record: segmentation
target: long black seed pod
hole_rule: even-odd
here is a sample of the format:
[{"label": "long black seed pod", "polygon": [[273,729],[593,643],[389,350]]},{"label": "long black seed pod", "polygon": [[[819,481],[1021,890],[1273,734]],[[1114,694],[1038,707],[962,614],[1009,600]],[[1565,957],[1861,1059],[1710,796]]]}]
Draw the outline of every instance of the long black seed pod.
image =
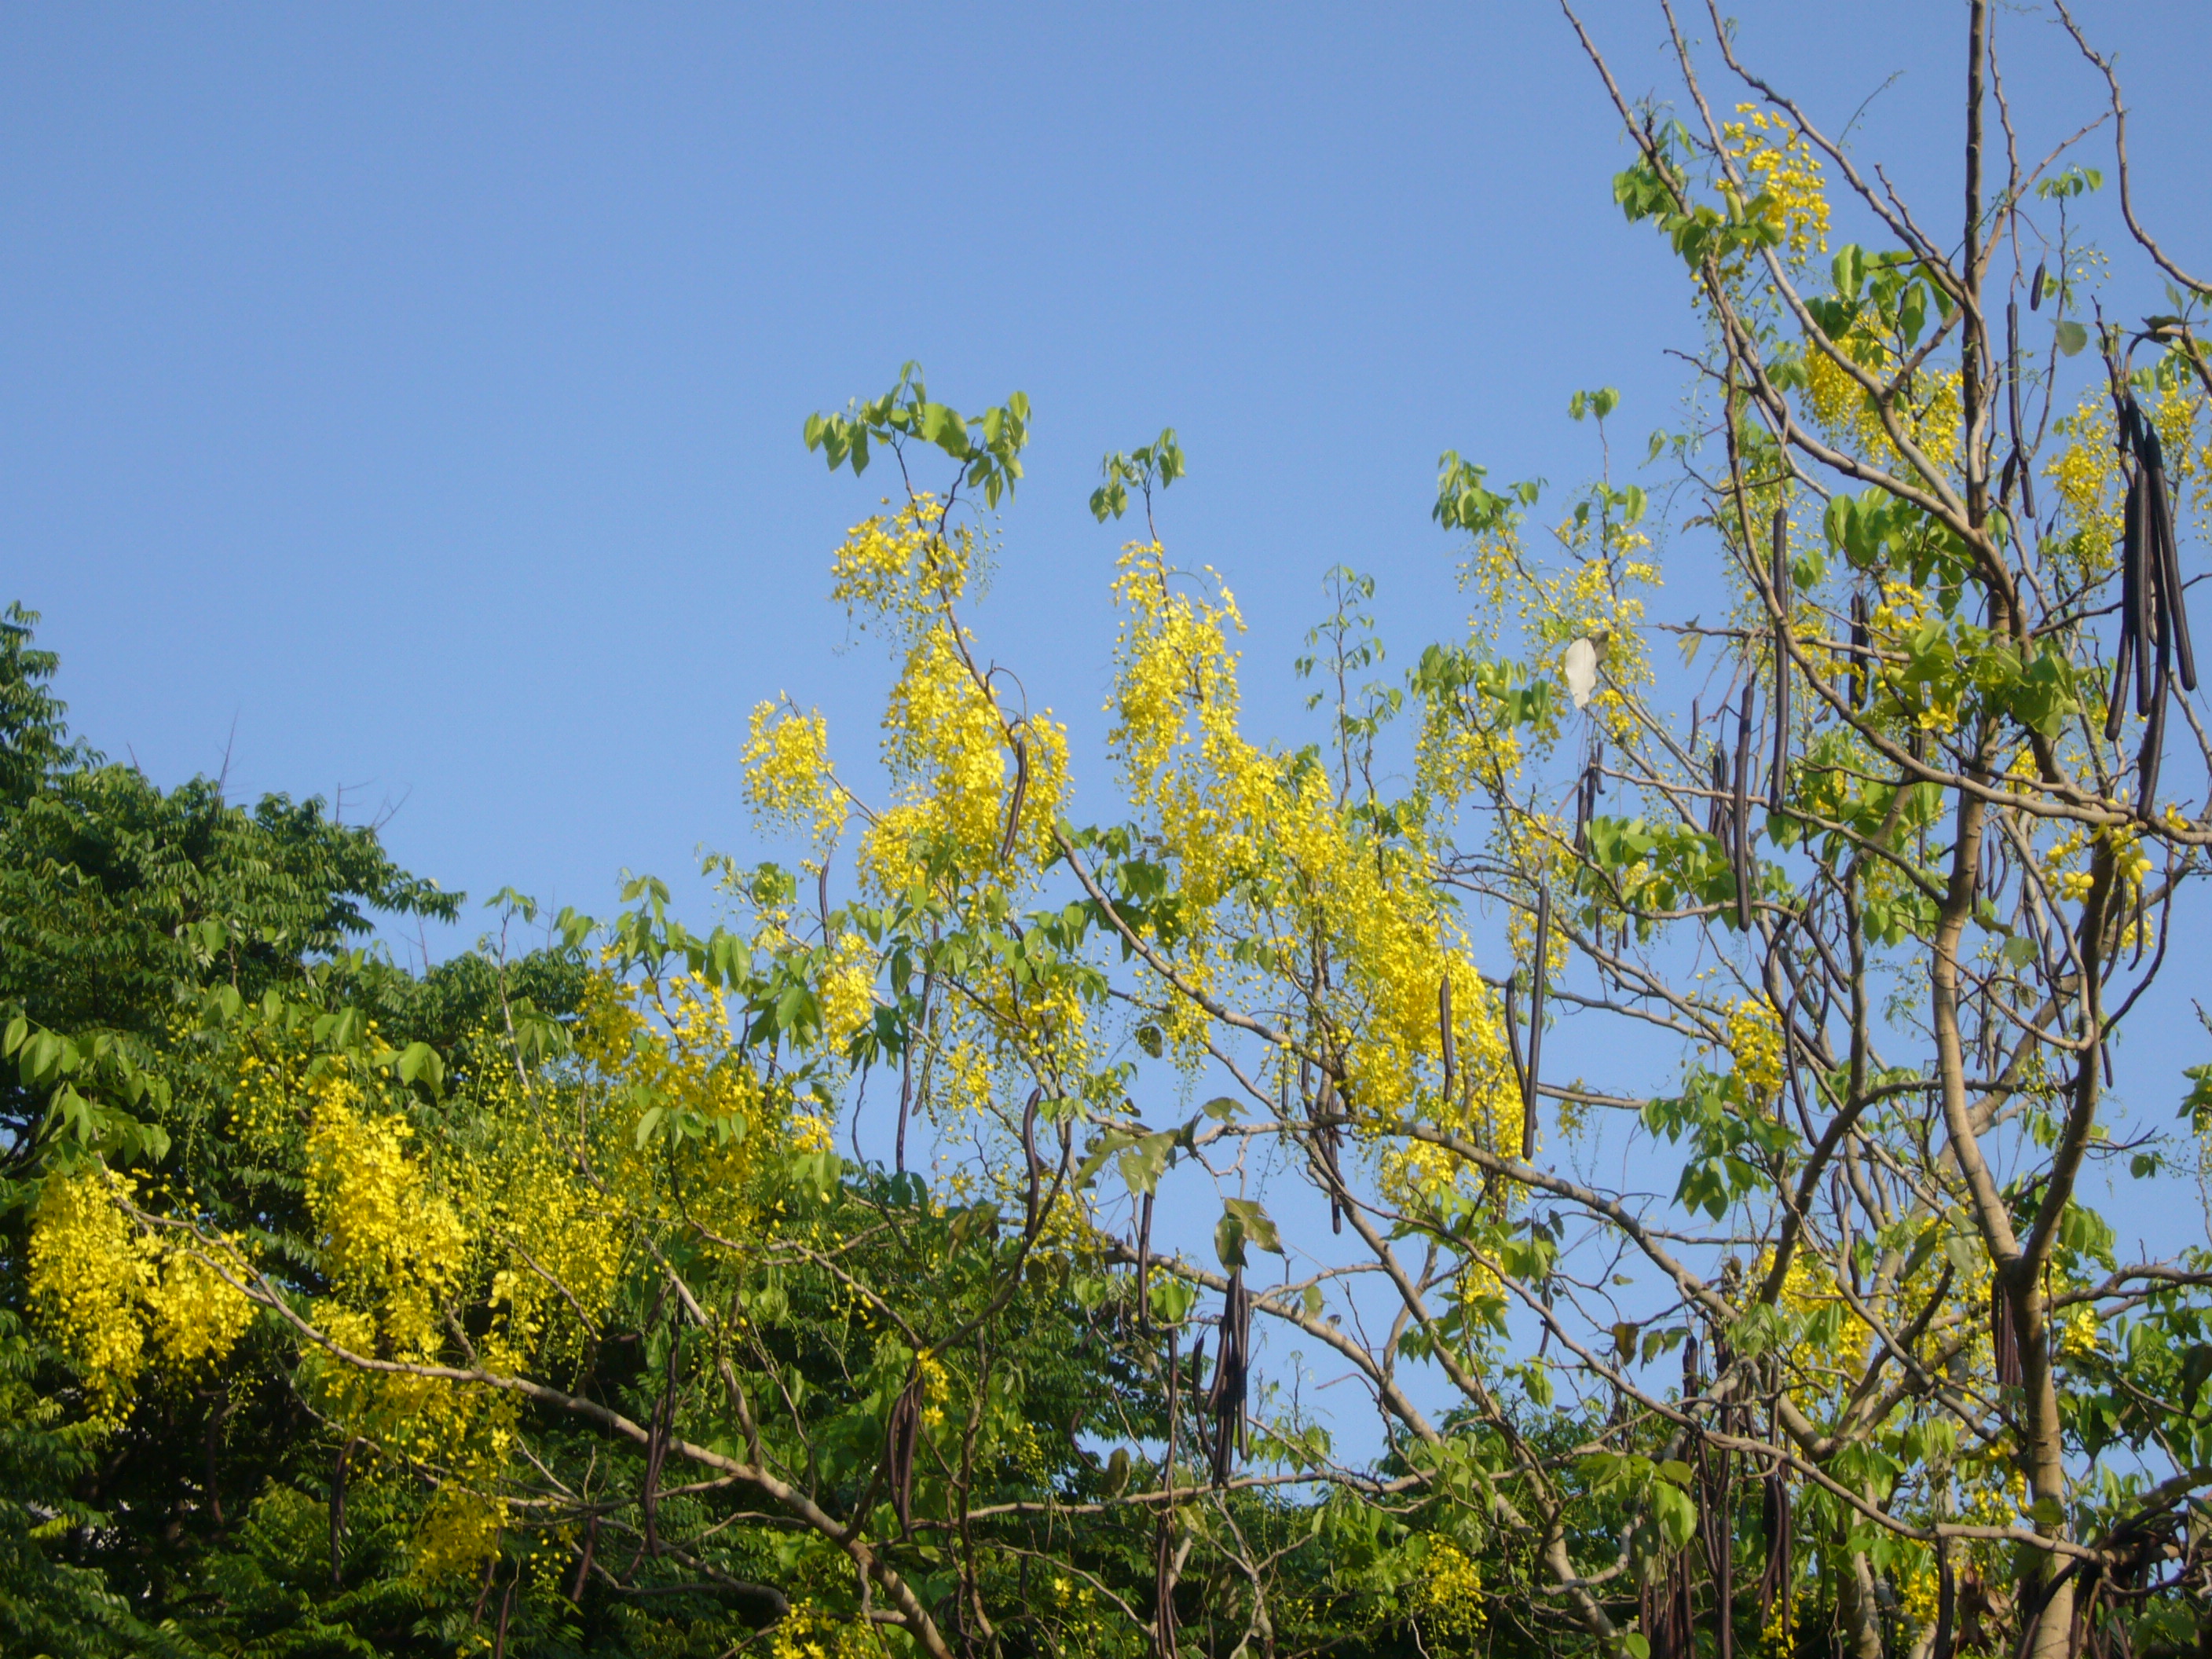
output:
[{"label": "long black seed pod", "polygon": [[1249,1361],[1249,1297],[1244,1286],[1242,1267],[1232,1268],[1219,1323],[1219,1351],[1212,1381],[1206,1401],[1206,1410],[1212,1421],[1210,1445],[1213,1484],[1218,1487],[1226,1486],[1239,1453],[1249,1454],[1249,1428],[1246,1419]]},{"label": "long black seed pod", "polygon": [[2019,337],[2016,300],[2008,300],[2008,392],[2013,453],[2007,464],[2009,471],[2016,463],[2025,518],[2032,525],[2036,516],[2033,484],[2033,465],[2023,448],[2020,389],[2021,384]]},{"label": "long black seed pod", "polygon": [[900,1522],[902,1538],[912,1538],[912,1504],[915,1455],[924,1401],[923,1374],[917,1364],[897,1398],[886,1424],[886,1449],[888,1483],[894,1512]]},{"label": "long black seed pod", "polygon": [[2137,534],[2139,477],[2130,482],[2123,516],[2122,591],[2119,625],[2105,732],[2107,741],[2117,740],[2124,719],[2127,690],[2135,660],[2142,654],[2140,634],[2141,552]]},{"label": "long black seed pod", "polygon": [[1778,506],[1773,514],[1771,574],[1776,612],[1773,639],[1775,684],[1775,716],[1773,756],[1769,793],[1770,811],[1781,812],[1786,791],[1790,697],[1791,579],[1788,558],[1786,510]]},{"label": "long black seed pod", "polygon": [[1752,745],[1752,724],[1755,704],[1754,690],[1747,684],[1741,700],[1734,775],[1731,823],[1731,857],[1736,880],[1736,908],[1739,928],[1747,931],[1751,925],[1750,860],[1748,826],[1748,774]]},{"label": "long black seed pod", "polygon": [[2030,304],[2032,312],[2038,309],[2044,291],[2045,280],[2045,264],[2039,261],[2030,284],[2031,293]]},{"label": "long black seed pod", "polygon": [[[1508,975],[1504,990],[1503,1005],[1509,1053],[1519,1096],[1525,1103],[1530,1095],[1520,1037],[1517,1003],[1518,985],[1517,975]],[[1524,1109],[1523,1159],[1528,1156],[1528,1139],[1526,1130],[1528,1115]]]},{"label": "long black seed pod", "polygon": [[2154,428],[2146,421],[2142,423],[2143,472],[2148,499],[2149,525],[2158,545],[2156,569],[2159,579],[2161,645],[2170,635],[2184,691],[2194,691],[2197,686],[2170,497],[2163,471],[2161,447]]},{"label": "long black seed pod", "polygon": [[1030,1184],[1030,1205],[1033,1213],[1038,1200],[1038,1191],[1047,1174],[1047,1167],[1039,1156],[1036,1146],[1036,1127],[1042,1096],[1042,1089],[1041,1085],[1033,1090],[1025,1104],[1021,1127],[1021,1134],[1028,1181]]},{"label": "long black seed pod", "polygon": [[1591,757],[1579,777],[1577,787],[1577,813],[1574,846],[1578,856],[1588,855],[1588,831],[1595,815],[1595,804],[1602,790],[1602,743],[1601,739],[1594,747]]},{"label": "long black seed pod", "polygon": [[1771,1617],[1774,1601],[1790,1598],[1794,1574],[1794,1528],[1790,1494],[1783,1465],[1778,1457],[1764,1479],[1762,1496],[1762,1527],[1768,1552],[1758,1587],[1758,1599],[1763,1622]]},{"label": "long black seed pod", "polygon": [[1852,660],[1850,686],[1850,698],[1854,708],[1863,708],[1867,701],[1872,672],[1870,658],[1871,641],[1869,609],[1864,592],[1854,591],[1851,604],[1851,635]]},{"label": "long black seed pod", "polygon": [[1438,982],[1438,1017],[1443,1097],[1449,1102],[1453,1094],[1455,1078],[1455,1036],[1454,1029],[1450,975],[1448,969]]},{"label": "long black seed pod", "polygon": [[1532,969],[1528,1060],[1523,1081],[1522,1160],[1533,1159],[1539,1083],[1551,915],[1551,904],[1547,888],[1539,888]]},{"label": "long black seed pod", "polygon": [[1139,1329],[1149,1334],[1151,1326],[1149,1298],[1149,1271],[1151,1264],[1151,1239],[1155,1194],[1147,1191],[1141,1200],[1137,1245],[1137,1309]]},{"label": "long black seed pod", "polygon": [[2012,1309],[2000,1275],[1993,1283],[1991,1296],[1991,1334],[1996,1379],[2000,1388],[2016,1388],[2021,1385],[2022,1366],[2021,1350],[2012,1316]]},{"label": "long black seed pod", "polygon": [[601,1517],[593,1512],[587,1522],[574,1576],[567,1598],[572,1602],[580,1605],[595,1553]]},{"label": "long black seed pod", "polygon": [[[1160,1506],[1155,1546],[1156,1609],[1154,1626],[1155,1659],[1176,1659],[1178,1652],[1173,1595],[1175,1585],[1175,1554],[1173,1547],[1174,1505],[1171,1501]],[[1172,1501],[1175,1487],[1179,1399],[1179,1376],[1176,1329],[1170,1328],[1167,1361],[1168,1388],[1166,1443],[1162,1477]]]},{"label": "long black seed pod", "polygon": [[1678,1553],[1660,1581],[1645,1586],[1641,1593],[1638,1624],[1649,1644],[1650,1659],[1696,1659],[1695,1619],[1689,1553],[1686,1551]]},{"label": "long black seed pod", "polygon": [[1703,1543],[1713,1589],[1717,1659],[1733,1659],[1733,1626],[1734,1588],[1733,1563],[1734,1474],[1730,1451],[1715,1448],[1700,1434],[1698,1442],[1697,1496]]},{"label": "long black seed pod", "polygon": [[1011,860],[1014,853],[1021,822],[1021,814],[1029,779],[1025,740],[1018,737],[1014,744],[1017,773],[1014,787],[1010,798],[999,858],[1000,863],[1003,865]]},{"label": "long black seed pod", "polygon": [[1337,1194],[1342,1183],[1339,1152],[1341,1128],[1333,1121],[1327,1121],[1337,1115],[1339,1097],[1332,1076],[1323,1069],[1311,1109],[1313,1116],[1324,1121],[1316,1132],[1316,1141],[1322,1161],[1331,1178],[1330,1217],[1333,1234],[1341,1232],[1342,1213]]},{"label": "long black seed pod", "polygon": [[2148,716],[2153,701],[2162,690],[2157,675],[2155,659],[2159,630],[2157,575],[2150,549],[2147,489],[2142,467],[2137,465],[2125,506],[2124,532],[2127,561],[2134,570],[2135,668],[2135,697],[2137,714]]},{"label": "long black seed pod", "polygon": [[1936,1547],[1938,1572],[1938,1601],[1936,1629],[1929,1659],[1951,1659],[1954,1650],[1957,1581],[1950,1560],[1948,1540],[1938,1539]]},{"label": "long black seed pod", "polygon": [[1708,809],[1708,832],[1725,846],[1732,846],[1732,833],[1729,830],[1729,798],[1730,787],[1727,759],[1721,746],[1717,741],[1711,750],[1710,763],[1711,796]]},{"label": "long black seed pod", "polygon": [[2154,802],[2161,763],[2167,703],[2171,631],[2159,640],[2155,653],[2157,686],[2138,759],[2137,814],[2147,823],[2154,817]]}]

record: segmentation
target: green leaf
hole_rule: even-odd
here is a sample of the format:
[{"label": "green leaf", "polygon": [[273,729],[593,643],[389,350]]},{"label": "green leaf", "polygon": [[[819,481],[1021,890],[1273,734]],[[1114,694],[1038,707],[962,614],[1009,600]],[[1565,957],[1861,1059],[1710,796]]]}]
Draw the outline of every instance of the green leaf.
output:
[{"label": "green leaf", "polygon": [[1653,1483],[1650,1491],[1652,1510],[1669,1547],[1679,1549],[1686,1545],[1697,1529],[1696,1505],[1689,1494],[1677,1486],[1661,1480]]},{"label": "green leaf", "polygon": [[418,1041],[411,1043],[398,1055],[396,1064],[397,1073],[402,1081],[410,1085],[419,1080],[426,1080],[434,1092],[441,1088],[444,1074],[442,1060],[428,1044]]},{"label": "green leaf", "polygon": [[2085,326],[2075,319],[2061,319],[2055,325],[2054,332],[2057,345],[2061,353],[2069,357],[2080,353],[2087,345],[2087,335]]},{"label": "green leaf", "polygon": [[1225,1268],[1249,1266],[1245,1252],[1247,1244],[1279,1255],[1284,1254],[1277,1228],[1257,1201],[1240,1199],[1224,1199],[1224,1213],[1213,1231],[1216,1252]]},{"label": "green leaf", "polygon": [[1196,1287],[1187,1281],[1164,1274],[1150,1289],[1150,1306],[1156,1317],[1169,1324],[1179,1323],[1188,1313],[1196,1298]]}]

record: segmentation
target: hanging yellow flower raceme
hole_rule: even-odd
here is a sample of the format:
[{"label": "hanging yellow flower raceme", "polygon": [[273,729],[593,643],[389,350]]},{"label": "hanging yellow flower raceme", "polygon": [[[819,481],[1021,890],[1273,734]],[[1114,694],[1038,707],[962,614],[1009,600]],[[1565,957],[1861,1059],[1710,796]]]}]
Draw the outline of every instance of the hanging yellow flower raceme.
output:
[{"label": "hanging yellow flower raceme", "polygon": [[1737,160],[1752,189],[1771,198],[1765,210],[1792,264],[1802,265],[1814,252],[1826,252],[1831,217],[1820,160],[1808,140],[1780,117],[1753,103],[1738,104],[1737,113],[1746,118],[1723,124],[1723,149]]},{"label": "hanging yellow flower raceme", "polygon": [[195,1254],[182,1237],[139,1231],[121,1206],[135,1197],[138,1186],[130,1176],[93,1166],[46,1180],[27,1249],[29,1305],[33,1318],[62,1349],[85,1384],[94,1420],[113,1427],[127,1414],[141,1376],[151,1363],[200,1371],[228,1357],[251,1321],[254,1305]]},{"label": "hanging yellow flower raceme", "polygon": [[1784,1079],[1783,1042],[1778,1018],[1771,1005],[1761,998],[1740,1000],[1729,1012],[1729,1044],[1747,1106],[1763,1108],[1773,1100]]},{"label": "hanging yellow flower raceme", "polygon": [[808,835],[818,856],[835,840],[846,815],[829,754],[826,720],[817,711],[803,714],[787,702],[765,701],[756,707],[749,722],[749,740],[741,756],[747,804],[763,823]]}]

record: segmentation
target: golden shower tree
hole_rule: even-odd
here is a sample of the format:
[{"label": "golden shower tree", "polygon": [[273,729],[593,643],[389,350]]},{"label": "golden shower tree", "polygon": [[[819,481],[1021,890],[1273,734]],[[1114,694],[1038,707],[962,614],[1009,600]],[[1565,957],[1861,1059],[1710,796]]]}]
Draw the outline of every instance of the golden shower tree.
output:
[{"label": "golden shower tree", "polygon": [[[366,1011],[343,960],[250,1000],[213,987],[174,1016],[195,1060],[166,1161],[57,1133],[27,1238],[27,1304],[65,1353],[88,1419],[120,1426],[173,1380],[258,1354],[319,1424],[329,1475],[288,1525],[326,1527],[331,1581],[370,1516],[452,1643],[549,1652],[579,1632],[673,1651],[1242,1654],[1569,1650],[1670,1659],[1843,1646],[1859,1656],[2184,1650],[2212,1627],[2203,1502],[2212,1477],[2206,1254],[2128,1260],[2092,1199],[2115,1182],[2191,1214],[2207,1083],[2179,1145],[2114,1106],[2130,1028],[2171,968],[2211,826],[2183,552],[2206,528],[2205,283],[2176,264],[2136,216],[2119,82],[2060,9],[2100,101],[2077,134],[2031,154],[2003,96],[1993,12],[1968,0],[1964,21],[1963,214],[1939,231],[1749,62],[1715,10],[1705,56],[1667,10],[1680,84],[1672,110],[1629,101],[1571,14],[1635,149],[1614,198],[1666,241],[1700,324],[1692,417],[1630,482],[1611,467],[1561,501],[1446,454],[1434,514],[1462,542],[1474,621],[1389,685],[1351,571],[1300,663],[1334,712],[1326,743],[1291,750],[1246,730],[1237,603],[1219,574],[1178,563],[1154,520],[1184,462],[1175,433],[1105,461],[1096,514],[1145,519],[1119,560],[1105,820],[1078,823],[1067,731],[991,651],[975,602],[1029,433],[1023,398],[973,416],[933,400],[919,373],[805,429],[832,469],[895,463],[896,490],[834,553],[832,594],[894,661],[874,782],[799,702],[762,703],[744,760],[761,820],[805,845],[793,867],[715,860],[732,919],[695,934],[647,881],[616,924],[550,923],[573,994],[534,1000],[495,951],[475,1024],[441,1050]],[[1374,1419],[1322,1418],[1291,1383],[1292,1352],[1358,1382]],[[889,1158],[838,1153],[866,1086],[896,1100]],[[1662,559],[1723,596],[1687,623],[1657,616]],[[2126,241],[2097,250],[2082,228],[2109,179]],[[1604,431],[1618,395],[1593,390],[1568,410]]]}]

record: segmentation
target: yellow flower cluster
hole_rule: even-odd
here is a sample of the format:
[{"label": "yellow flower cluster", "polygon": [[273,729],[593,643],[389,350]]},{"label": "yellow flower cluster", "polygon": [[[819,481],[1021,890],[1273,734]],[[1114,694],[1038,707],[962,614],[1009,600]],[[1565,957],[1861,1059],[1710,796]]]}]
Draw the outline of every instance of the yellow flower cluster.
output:
[{"label": "yellow flower cluster", "polygon": [[412,1128],[402,1118],[365,1114],[361,1091],[343,1073],[331,1070],[311,1085],[313,1115],[307,1144],[309,1163],[308,1205],[322,1243],[322,1265],[337,1295],[353,1305],[373,1304],[377,1334],[394,1353],[411,1357],[433,1353],[444,1337],[441,1308],[465,1267],[470,1241],[451,1204],[432,1190],[422,1168],[406,1155]]},{"label": "yellow flower cluster", "polygon": [[1820,161],[1808,140],[1782,118],[1752,103],[1737,105],[1737,114],[1747,118],[1723,124],[1723,147],[1738,162],[1752,187],[1771,198],[1765,211],[1768,221],[1781,235],[1790,262],[1801,266],[1813,252],[1826,252],[1831,215]]},{"label": "yellow flower cluster", "polygon": [[945,1406],[951,1395],[951,1378],[942,1361],[933,1353],[925,1350],[917,1358],[922,1374],[925,1401],[921,1419],[924,1430],[933,1431],[942,1427],[946,1419]]},{"label": "yellow flower cluster", "polygon": [[[972,527],[948,525],[938,499],[924,491],[889,518],[878,515],[853,527],[832,559],[833,593],[860,626],[878,628],[904,644],[905,658],[884,715],[882,750],[896,793],[884,811],[872,817],[858,860],[864,884],[880,896],[905,894],[924,879],[933,860],[949,860],[951,874],[959,882],[995,885],[1002,851],[1014,867],[1034,872],[1056,854],[1053,830],[1068,789],[1066,732],[1048,712],[1024,715],[1001,706],[998,681],[979,670],[952,607],[975,586],[983,556]],[[811,734],[782,737],[787,752],[774,757],[760,713],[747,764],[760,772],[763,799],[781,789],[799,810],[828,820],[808,779],[830,777],[825,738],[817,723]]]},{"label": "yellow flower cluster", "polygon": [[[504,1501],[459,1481],[451,1481],[434,1493],[414,1537],[413,1575],[429,1583],[465,1579],[477,1573],[496,1552],[507,1515]],[[486,1457],[470,1473],[483,1477],[505,1462]]]},{"label": "yellow flower cluster", "polygon": [[1761,1650],[1777,1659],[1786,1659],[1796,1651],[1794,1632],[1796,1621],[1796,1586],[1793,1577],[1785,1581],[1774,1598],[1760,1634]]},{"label": "yellow flower cluster", "polygon": [[151,1347],[174,1367],[204,1368],[226,1358],[252,1320],[253,1304],[185,1249],[136,1227],[121,1208],[137,1192],[131,1177],[94,1166],[46,1180],[27,1246],[28,1297],[32,1316],[64,1352],[85,1387],[93,1420],[112,1426],[126,1415]]},{"label": "yellow flower cluster", "polygon": [[[1815,423],[1834,444],[1887,470],[1899,466],[1903,460],[1869,395],[1850,374],[1817,344],[1808,344],[1804,354],[1808,404]],[[1950,471],[1957,459],[1963,413],[1962,380],[1956,369],[1924,368],[1917,374],[1911,389],[1899,394],[1892,406],[1906,440],[1940,471]],[[1894,374],[1900,363],[1895,353],[1886,349],[1866,353],[1856,360],[1878,380]]]},{"label": "yellow flower cluster", "polygon": [[[1641,629],[1647,611],[1643,590],[1660,585],[1660,571],[1649,556],[1650,538],[1608,514],[1566,520],[1554,529],[1559,544],[1572,562],[1563,572],[1548,574],[1532,568],[1516,531],[1507,526],[1478,538],[1460,572],[1462,586],[1474,588],[1481,600],[1482,631],[1494,629],[1498,619],[1514,615],[1538,655],[1528,669],[1553,676],[1559,707],[1568,707],[1562,659],[1571,641],[1600,635],[1606,639],[1605,674],[1589,702],[1589,713],[1613,743],[1633,741],[1638,724],[1629,700],[1656,682]],[[1486,759],[1517,766],[1523,757],[1519,742],[1505,740],[1492,745]],[[1452,781],[1437,773],[1440,787]]]},{"label": "yellow flower cluster", "polygon": [[2084,854],[2090,843],[2090,831],[2078,829],[2056,842],[2044,855],[2044,876],[2055,896],[2063,902],[2072,902],[2086,898],[2094,884],[2091,872],[2086,868],[2071,867],[2073,861]]},{"label": "yellow flower cluster", "polygon": [[[143,1365],[145,1335],[138,1309],[150,1274],[143,1255],[100,1171],[48,1178],[40,1198],[28,1249],[30,1305],[34,1316],[66,1353],[87,1388],[97,1419],[119,1421]],[[124,1177],[117,1176],[118,1186],[127,1194]]]},{"label": "yellow flower cluster", "polygon": [[1451,1540],[1434,1534],[1428,1540],[1426,1568],[1415,1595],[1415,1611],[1432,1652],[1473,1654],[1485,1650],[1482,1637],[1486,1620],[1483,1581],[1479,1564]]},{"label": "yellow flower cluster", "polygon": [[818,854],[835,840],[846,816],[828,750],[826,721],[818,712],[802,714],[786,700],[761,702],[750,715],[749,740],[741,756],[747,801],[757,818],[766,824],[807,834]]},{"label": "yellow flower cluster", "polygon": [[181,1366],[212,1366],[227,1358],[253,1317],[253,1304],[204,1261],[186,1251],[172,1249],[165,1253],[158,1279],[145,1290],[145,1305],[152,1323],[154,1340],[171,1363]]},{"label": "yellow flower cluster", "polygon": [[879,1659],[881,1650],[865,1623],[837,1620],[811,1601],[799,1601],[775,1629],[768,1652],[770,1659]]},{"label": "yellow flower cluster", "polygon": [[921,491],[892,517],[873,516],[852,528],[832,557],[832,596],[860,625],[884,624],[894,633],[910,635],[965,596],[979,561],[974,530],[962,526],[940,530],[941,508],[934,495]]},{"label": "yellow flower cluster", "polygon": [[[1466,957],[1426,880],[1425,845],[1417,831],[1395,842],[1378,840],[1337,794],[1323,767],[1295,765],[1255,749],[1238,732],[1237,661],[1228,635],[1242,627],[1232,596],[1216,587],[1210,598],[1178,592],[1158,544],[1133,544],[1125,550],[1115,590],[1122,609],[1111,732],[1133,802],[1144,812],[1187,902],[1187,928],[1172,947],[1156,947],[1183,981],[1224,1000],[1259,981],[1229,953],[1240,940],[1304,958],[1317,946],[1332,960],[1332,997],[1316,1013],[1333,1031],[1354,1111],[1372,1122],[1420,1113],[1491,1144],[1518,1146],[1520,1112],[1494,1000]],[[1458,1161],[1437,1149],[1414,1146],[1391,1153],[1385,1173],[1400,1188],[1436,1192],[1460,1178]],[[1183,1014],[1163,1024],[1187,1062],[1203,1055],[1209,1022],[1193,1000],[1164,988],[1155,1000]],[[1440,981],[1449,978],[1457,1069],[1452,1098],[1441,1098]]]},{"label": "yellow flower cluster", "polygon": [[1729,1023],[1729,1044],[1747,1105],[1761,1109],[1773,1100],[1784,1079],[1783,1043],[1778,1012],[1765,998],[1740,1000],[1731,1010]]},{"label": "yellow flower cluster", "polygon": [[298,1105],[302,1083],[297,1057],[272,1043],[249,1037],[231,1088],[228,1110],[232,1128],[249,1151],[265,1156],[284,1142],[300,1126]]},{"label": "yellow flower cluster", "polygon": [[875,953],[865,938],[848,931],[840,936],[819,978],[819,990],[823,1045],[830,1052],[842,1052],[853,1037],[873,1021],[876,1007],[875,991],[878,967]]},{"label": "yellow flower cluster", "polygon": [[603,973],[592,975],[580,1002],[576,1042],[579,1059],[608,1087],[617,1132],[602,1156],[617,1188],[652,1214],[674,1214],[659,1182],[660,1157],[655,1144],[639,1145],[635,1133],[641,1114],[657,1106],[694,1113],[712,1130],[686,1154],[697,1166],[696,1181],[686,1189],[686,1212],[701,1223],[731,1237],[756,1224],[755,1177],[791,1128],[791,1101],[785,1085],[764,1082],[751,1053],[737,1042],[721,994],[690,975],[624,984]]},{"label": "yellow flower cluster", "polygon": [[2086,562],[2094,560],[2085,574],[2106,574],[2118,567],[2114,552],[2121,536],[2121,483],[2109,401],[2100,392],[2085,397],[2074,412],[2058,422],[2057,429],[2069,441],[2042,469],[2053,483],[2069,524],[2082,534],[2081,553]]},{"label": "yellow flower cluster", "polygon": [[925,630],[910,653],[884,717],[884,758],[896,789],[896,801],[871,828],[860,860],[872,885],[885,895],[908,890],[921,878],[929,853],[949,854],[957,878],[971,881],[995,872],[1020,790],[1012,851],[1016,867],[1036,869],[1056,855],[1053,830],[1068,791],[1066,730],[1046,714],[1023,720],[1010,738],[1007,715],[979,681],[955,625],[942,622]]},{"label": "yellow flower cluster", "polygon": [[[1876,644],[1892,651],[1911,654],[1913,637],[1931,623],[1926,596],[1905,582],[1890,580],[1881,583],[1878,601],[1869,617],[1869,629]],[[1956,730],[1960,717],[1960,700],[1969,687],[1963,677],[1954,675],[1908,686],[1887,675],[1887,681],[1919,729],[1941,734]],[[1942,628],[1939,618],[1932,625]]]},{"label": "yellow flower cluster", "polygon": [[1932,1631],[1939,1612],[1940,1582],[1931,1553],[1911,1558],[1898,1569],[1900,1605],[1909,1623],[1916,1631]]}]

